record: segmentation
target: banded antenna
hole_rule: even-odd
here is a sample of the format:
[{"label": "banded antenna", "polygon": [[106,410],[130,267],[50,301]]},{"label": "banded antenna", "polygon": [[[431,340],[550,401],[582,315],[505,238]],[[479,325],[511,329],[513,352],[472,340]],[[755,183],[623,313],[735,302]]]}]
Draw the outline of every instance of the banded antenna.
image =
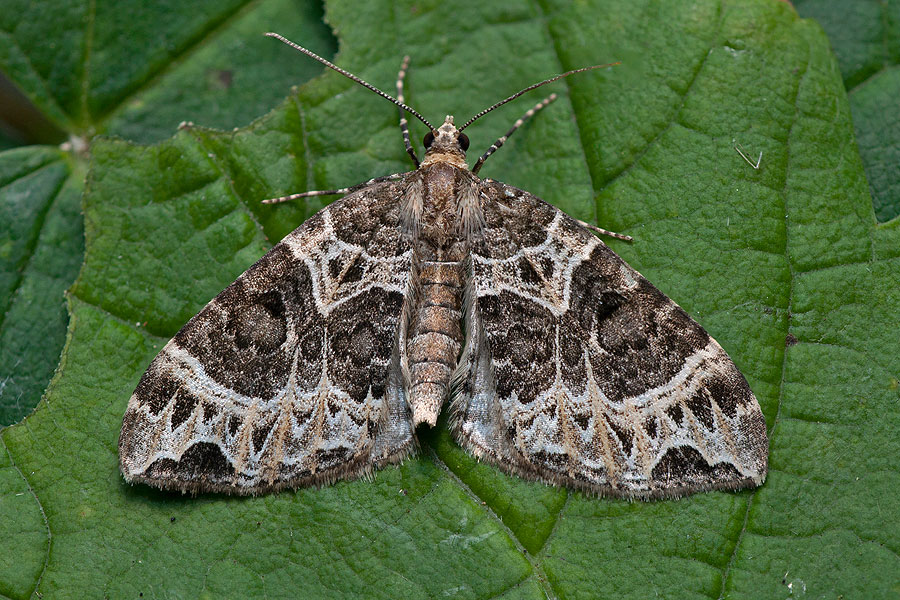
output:
[{"label": "banded antenna", "polygon": [[[274,38],[293,48],[390,101],[402,109],[413,115],[426,125],[431,131],[435,131],[434,126],[418,112],[406,104],[349,72],[335,65],[322,57],[277,33],[269,32],[265,36]],[[568,71],[529,86],[481,111],[467,121],[458,131],[462,131],[478,119],[505,104],[534,89],[574,74],[597,69],[618,66],[620,62],[590,66]]]},{"label": "banded antenna", "polygon": [[421,114],[412,108],[374,86],[307,49],[291,41],[279,34],[273,32],[269,32],[264,35],[277,39],[288,45],[357,83],[385,98],[404,110],[415,116],[427,126],[432,132],[436,129]]}]

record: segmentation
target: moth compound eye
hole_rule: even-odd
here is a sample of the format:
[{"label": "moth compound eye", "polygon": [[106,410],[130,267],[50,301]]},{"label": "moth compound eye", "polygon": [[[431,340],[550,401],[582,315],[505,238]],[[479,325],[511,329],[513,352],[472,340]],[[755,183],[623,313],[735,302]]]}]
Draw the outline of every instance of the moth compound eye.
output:
[{"label": "moth compound eye", "polygon": [[465,134],[461,133],[458,136],[457,141],[462,150],[464,151],[468,150],[469,146],[469,139]]},{"label": "moth compound eye", "polygon": [[423,142],[424,146],[426,149],[430,148],[434,141],[434,136],[433,132],[429,131],[425,136]]}]

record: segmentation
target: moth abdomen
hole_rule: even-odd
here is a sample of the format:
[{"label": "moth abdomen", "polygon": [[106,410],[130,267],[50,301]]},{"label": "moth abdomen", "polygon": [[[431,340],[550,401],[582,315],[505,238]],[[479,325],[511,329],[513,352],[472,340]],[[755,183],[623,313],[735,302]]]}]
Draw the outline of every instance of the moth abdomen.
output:
[{"label": "moth abdomen", "polygon": [[464,275],[462,262],[457,261],[421,261],[418,272],[419,293],[410,326],[407,349],[410,373],[410,404],[413,409],[413,420],[415,425],[425,421],[433,426],[444,400],[448,394],[450,380],[457,363],[462,341],[461,314]]}]

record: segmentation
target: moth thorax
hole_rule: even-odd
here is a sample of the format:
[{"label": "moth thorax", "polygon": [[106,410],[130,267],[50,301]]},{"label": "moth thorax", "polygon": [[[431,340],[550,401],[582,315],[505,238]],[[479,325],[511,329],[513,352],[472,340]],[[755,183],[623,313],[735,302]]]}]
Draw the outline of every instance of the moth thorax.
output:
[{"label": "moth thorax", "polygon": [[[459,224],[458,203],[463,189],[468,183],[461,175],[467,172],[445,162],[439,162],[420,169],[422,181],[422,194],[420,220],[420,225],[423,238],[430,241],[435,247],[447,245],[459,237],[460,228]],[[426,255],[422,258],[431,258]]]},{"label": "moth thorax", "polygon": [[417,297],[410,323],[407,350],[410,378],[409,402],[413,410],[414,425],[425,422],[434,427],[442,405],[448,394],[451,375],[455,369],[463,338],[461,327],[461,311],[464,277],[463,261],[422,260],[414,274],[417,280]]}]

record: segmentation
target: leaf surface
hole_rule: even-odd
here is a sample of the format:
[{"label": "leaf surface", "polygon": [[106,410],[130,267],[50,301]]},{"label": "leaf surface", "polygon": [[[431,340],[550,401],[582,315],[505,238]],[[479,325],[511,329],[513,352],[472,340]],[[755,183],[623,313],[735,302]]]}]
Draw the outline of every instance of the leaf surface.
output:
[{"label": "leaf surface", "polygon": [[83,251],[82,220],[80,212],[81,182],[85,173],[62,152],[42,145],[0,152],[0,424],[13,423],[31,412],[55,369],[64,344],[67,319],[63,293],[71,284],[80,265]]}]

